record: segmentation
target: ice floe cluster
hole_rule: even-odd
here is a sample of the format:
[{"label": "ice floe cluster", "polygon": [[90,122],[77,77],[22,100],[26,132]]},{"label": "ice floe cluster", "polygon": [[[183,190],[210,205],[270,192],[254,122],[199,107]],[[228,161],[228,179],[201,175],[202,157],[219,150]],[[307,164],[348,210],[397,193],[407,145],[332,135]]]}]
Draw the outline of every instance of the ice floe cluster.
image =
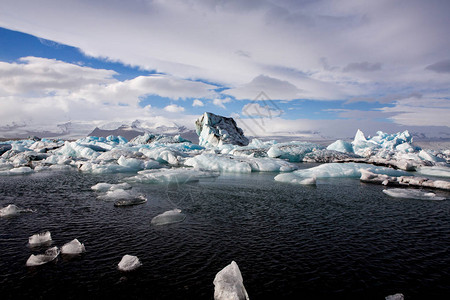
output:
[{"label": "ice floe cluster", "polygon": [[[186,183],[210,177],[216,177],[225,172],[237,173],[268,172],[281,173],[273,175],[276,181],[310,185],[315,185],[318,179],[328,177],[359,177],[366,182],[386,182],[390,184],[415,185],[431,188],[448,189],[448,182],[444,180],[419,179],[416,175],[438,177],[450,177],[450,150],[439,151],[422,149],[414,145],[412,137],[408,131],[390,134],[379,131],[374,137],[367,137],[359,129],[352,141],[337,140],[326,147],[313,143],[300,141],[282,142],[254,139],[250,142],[232,118],[228,118],[205,112],[195,123],[200,142],[200,146],[178,136],[170,136],[146,133],[129,141],[119,136],[97,137],[91,136],[72,141],[33,138],[16,141],[0,142],[0,176],[26,175],[44,171],[73,171],[97,173],[130,173],[130,177],[123,179],[124,183],[113,185],[102,183],[91,188],[99,192],[99,199],[122,200],[118,204],[123,206],[143,203],[143,196],[130,191],[131,185],[138,183]],[[298,163],[307,162],[321,163],[317,167],[302,169]],[[377,174],[377,178],[371,175],[367,177],[369,173]]]}]

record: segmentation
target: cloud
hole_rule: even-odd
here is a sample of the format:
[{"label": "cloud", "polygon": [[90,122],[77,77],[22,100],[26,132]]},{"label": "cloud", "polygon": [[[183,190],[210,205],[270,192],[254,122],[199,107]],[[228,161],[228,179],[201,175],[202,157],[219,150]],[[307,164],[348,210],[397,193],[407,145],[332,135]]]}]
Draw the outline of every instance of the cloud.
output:
[{"label": "cloud", "polygon": [[354,72],[352,71],[361,72],[372,72],[376,71],[381,70],[381,63],[377,63],[361,62],[359,63],[355,62],[351,62],[353,63],[349,63],[343,70],[345,72]]},{"label": "cloud", "polygon": [[217,98],[213,100],[213,104],[224,109],[226,109],[225,105],[223,104],[231,102],[231,99],[229,98],[219,99]]},{"label": "cloud", "polygon": [[169,112],[176,113],[183,112],[185,110],[184,107],[179,106],[174,104],[170,104],[172,105],[169,105],[165,107],[164,106],[164,110]]},{"label": "cloud", "polygon": [[446,60],[440,61],[430,65],[425,68],[426,70],[430,70],[439,73],[450,73],[450,59],[448,59]]},{"label": "cloud", "polygon": [[264,104],[266,105],[261,105],[258,103],[252,102],[254,103],[249,103],[245,105],[242,109],[242,113],[244,116],[253,117],[266,117],[268,118],[277,117],[284,113],[283,112],[283,111],[276,107],[277,108],[268,106],[270,105]]},{"label": "cloud", "polygon": [[204,104],[201,100],[197,99],[196,99],[194,100],[193,101],[192,106],[195,107],[203,107],[204,105]]},{"label": "cloud", "polygon": [[262,91],[272,99],[281,100],[288,100],[297,99],[301,97],[301,90],[292,84],[287,81],[282,80],[263,75],[259,75],[250,82],[239,87],[227,90],[224,92],[233,96],[237,99],[242,100],[260,100],[256,98]]}]

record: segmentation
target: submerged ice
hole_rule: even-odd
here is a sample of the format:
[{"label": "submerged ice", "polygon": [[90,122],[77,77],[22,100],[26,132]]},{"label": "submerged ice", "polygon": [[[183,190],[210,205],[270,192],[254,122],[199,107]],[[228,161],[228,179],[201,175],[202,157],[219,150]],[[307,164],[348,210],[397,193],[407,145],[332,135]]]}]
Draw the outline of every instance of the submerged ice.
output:
[{"label": "submerged ice", "polygon": [[158,215],[151,220],[151,224],[156,225],[164,225],[181,222],[187,217],[183,214],[182,214],[180,209],[174,209],[165,212],[159,215]]},{"label": "submerged ice", "polygon": [[424,200],[444,200],[447,198],[438,196],[434,193],[415,189],[407,189],[395,188],[393,189],[387,189],[383,190],[383,193],[395,198],[415,199]]}]

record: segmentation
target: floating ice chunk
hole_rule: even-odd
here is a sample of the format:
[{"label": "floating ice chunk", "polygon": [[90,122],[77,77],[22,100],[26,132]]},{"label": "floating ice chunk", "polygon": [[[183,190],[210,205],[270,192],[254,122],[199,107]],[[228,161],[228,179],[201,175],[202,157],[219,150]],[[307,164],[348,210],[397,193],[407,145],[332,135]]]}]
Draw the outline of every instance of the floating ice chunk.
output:
[{"label": "floating ice chunk", "polygon": [[181,222],[187,217],[183,214],[182,214],[180,209],[174,209],[165,212],[159,215],[158,215],[151,220],[151,224],[156,225],[164,225]]},{"label": "floating ice chunk", "polygon": [[421,150],[418,155],[421,159],[428,161],[435,162],[445,162],[445,160],[434,155],[429,151],[425,150]]},{"label": "floating ice chunk", "polygon": [[138,159],[134,158],[126,158],[123,156],[121,156],[117,161],[118,164],[124,167],[126,167],[133,170],[141,170],[145,167],[144,166],[143,160]]},{"label": "floating ice chunk", "polygon": [[136,269],[142,265],[137,256],[128,255],[124,255],[118,265],[118,269],[121,271],[131,271]]},{"label": "floating ice chunk", "polygon": [[326,149],[328,150],[332,150],[347,153],[353,153],[353,147],[351,143],[342,140],[338,140],[333,143],[329,145]]},{"label": "floating ice chunk", "polygon": [[367,164],[357,163],[326,163],[328,164],[323,164],[316,167],[294,171],[293,174],[299,177],[314,177],[318,178],[339,177],[361,177],[361,169],[369,171],[376,174],[385,174],[393,176],[400,176],[409,174],[406,172],[384,167],[375,166]]},{"label": "floating ice chunk", "polygon": [[194,167],[196,169],[223,172],[245,173],[249,173],[253,171],[270,172],[290,172],[298,168],[294,165],[280,159],[267,158],[239,157],[227,155],[201,154],[186,160],[185,165]]},{"label": "floating ice chunk", "polygon": [[428,167],[424,166],[417,169],[417,172],[421,174],[433,176],[442,177],[450,177],[450,167],[438,166]]},{"label": "floating ice chunk", "polygon": [[360,181],[368,183],[373,183],[387,185],[396,185],[416,187],[421,187],[434,188],[446,190],[450,190],[450,182],[441,180],[431,180],[425,177],[407,176],[394,177],[383,174],[377,174],[373,173],[368,170],[361,170],[361,176]]},{"label": "floating ice chunk", "polygon": [[49,262],[54,260],[59,254],[60,252],[59,250],[56,246],[46,250],[45,254],[34,255],[32,254],[29,258],[26,263],[26,266],[38,266]]},{"label": "floating ice chunk", "polygon": [[70,242],[65,244],[61,247],[61,252],[62,254],[73,255],[81,254],[81,253],[85,252],[85,248],[84,244],[81,243],[77,240],[79,239],[75,239]]},{"label": "floating ice chunk", "polygon": [[196,128],[196,132],[199,136],[199,144],[202,146],[210,146],[214,147],[216,146],[220,146],[224,144],[230,144],[239,145],[243,146],[248,145],[249,141],[245,136],[241,128],[237,127],[236,123],[233,118],[229,118],[213,114],[213,113],[206,112],[195,122]]},{"label": "floating ice chunk", "polygon": [[386,300],[404,300],[404,295],[401,293],[396,293],[398,294],[390,295],[385,297]]},{"label": "floating ice chunk", "polygon": [[95,191],[102,192],[113,191],[119,189],[128,190],[126,189],[131,189],[131,185],[127,183],[112,184],[106,183],[99,183],[95,185],[90,188]]},{"label": "floating ice chunk", "polygon": [[8,176],[15,175],[22,175],[31,173],[35,172],[29,167],[17,167],[19,168],[15,168],[8,170],[4,171],[0,171],[0,175],[4,175]]},{"label": "floating ice chunk", "polygon": [[129,192],[122,189],[114,189],[116,190],[111,190],[106,192],[106,194],[98,196],[99,199],[107,200],[126,199],[134,198],[135,196],[133,195]]},{"label": "floating ice chunk", "polygon": [[45,232],[36,234],[35,234],[29,237],[29,243],[31,246],[35,246],[48,243],[49,242],[52,240],[51,235],[52,234],[48,231]]},{"label": "floating ice chunk", "polygon": [[124,199],[116,201],[114,204],[115,207],[120,207],[138,205],[147,202],[147,199],[142,195],[132,199]]},{"label": "floating ice chunk", "polygon": [[287,173],[283,174],[280,174],[274,177],[276,178],[273,178],[277,181],[282,182],[292,183],[306,185],[316,185],[316,178],[314,177],[306,178],[300,177],[297,175],[293,173]]},{"label": "floating ice chunk", "polygon": [[30,209],[21,209],[15,205],[14,204],[10,204],[10,205],[0,209],[0,217],[12,216],[18,214],[22,212],[34,212]]},{"label": "floating ice chunk", "polygon": [[290,142],[288,143],[282,143],[273,145],[268,151],[267,155],[272,158],[277,158],[286,159],[292,162],[301,162],[306,154],[317,150],[324,149],[320,145],[307,142]]},{"label": "floating ice chunk", "polygon": [[227,266],[217,273],[214,279],[213,283],[215,287],[214,292],[214,300],[248,300],[249,297],[243,283],[243,279],[240,271],[238,266],[235,261],[232,261],[230,265]]},{"label": "floating ice chunk", "polygon": [[431,192],[425,192],[420,190],[412,189],[407,189],[395,188],[393,189],[383,190],[384,193],[392,197],[399,198],[415,199],[426,200],[444,200],[447,198],[443,197],[436,196],[436,194]]},{"label": "floating ice chunk", "polygon": [[201,178],[209,178],[216,177],[220,174],[212,172],[207,172],[196,170],[189,168],[176,168],[172,169],[163,169],[149,170],[139,171],[138,175],[124,179],[131,182],[152,183],[175,183],[180,184],[190,182],[197,181]]},{"label": "floating ice chunk", "polygon": [[143,153],[146,157],[153,159],[161,163],[163,163],[173,165],[178,165],[179,161],[179,153],[176,152],[169,149],[163,148],[152,148],[154,149],[141,148],[139,151]]}]

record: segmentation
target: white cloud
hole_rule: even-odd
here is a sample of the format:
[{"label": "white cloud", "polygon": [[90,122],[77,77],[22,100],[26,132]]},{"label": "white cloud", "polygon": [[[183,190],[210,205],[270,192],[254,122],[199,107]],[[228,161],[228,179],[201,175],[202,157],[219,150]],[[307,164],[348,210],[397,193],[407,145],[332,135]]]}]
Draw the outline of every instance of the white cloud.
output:
[{"label": "white cloud", "polygon": [[164,108],[165,111],[175,113],[183,112],[185,110],[184,107],[173,104],[169,105],[165,107]]},{"label": "white cloud", "polygon": [[231,102],[231,99],[229,98],[219,99],[217,98],[213,100],[213,104],[224,109],[226,109],[225,105],[223,104]]},{"label": "white cloud", "polygon": [[192,104],[193,107],[203,107],[204,105],[204,104],[201,100],[197,99],[195,99]]},{"label": "white cloud", "polygon": [[254,103],[249,103],[245,105],[242,109],[242,113],[244,116],[253,117],[266,117],[268,118],[277,117],[283,114],[283,111],[277,107],[270,107],[269,104],[260,105],[259,103],[256,103],[252,102]]},{"label": "white cloud", "polygon": [[288,100],[301,98],[301,90],[289,82],[270,77],[269,76],[259,75],[250,82],[239,87],[225,91],[225,93],[233,96],[237,99],[258,100],[265,100],[258,97],[262,92],[270,98],[277,100]]}]

